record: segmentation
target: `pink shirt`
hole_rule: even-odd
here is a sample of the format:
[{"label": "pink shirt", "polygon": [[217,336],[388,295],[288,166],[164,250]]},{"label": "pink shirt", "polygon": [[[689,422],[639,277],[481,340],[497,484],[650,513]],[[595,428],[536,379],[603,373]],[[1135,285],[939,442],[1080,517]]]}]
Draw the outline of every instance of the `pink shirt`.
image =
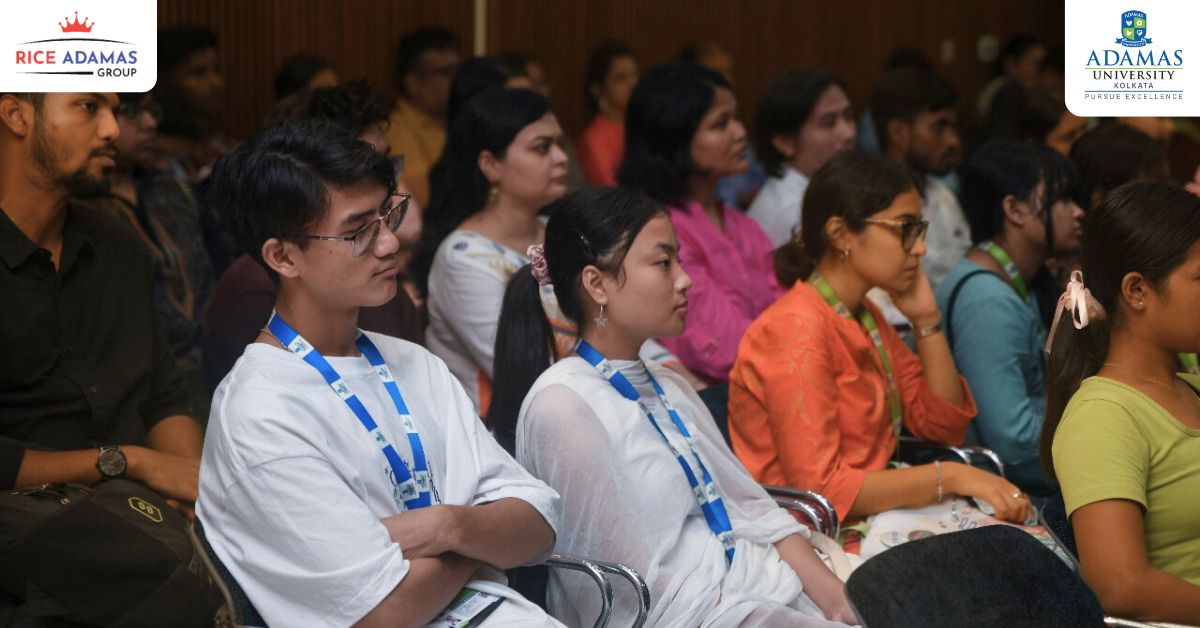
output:
[{"label": "pink shirt", "polygon": [[659,340],[691,370],[713,382],[727,382],[741,337],[752,321],[782,294],[773,271],[772,243],[756,222],[728,206],[722,206],[724,229],[719,229],[698,202],[688,200],[682,208],[668,207],[679,239],[681,264],[694,283],[687,295],[689,304],[685,333],[677,337]]}]

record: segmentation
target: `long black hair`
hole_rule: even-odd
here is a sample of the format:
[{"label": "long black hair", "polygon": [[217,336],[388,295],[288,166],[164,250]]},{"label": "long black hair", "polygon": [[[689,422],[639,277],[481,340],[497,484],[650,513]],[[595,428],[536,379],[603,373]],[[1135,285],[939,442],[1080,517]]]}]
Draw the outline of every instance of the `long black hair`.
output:
[{"label": "long black hair", "polygon": [[[650,220],[665,213],[663,206],[641,194],[624,188],[585,188],[561,198],[550,205],[544,246],[548,272],[559,307],[565,316],[573,321],[583,320],[581,276],[584,268],[590,265],[619,278],[624,259],[633,241]],[[557,357],[553,333],[542,304],[539,287],[527,264],[515,274],[506,290],[498,325],[495,351],[493,394],[485,422],[503,443],[511,443],[521,405],[533,384]]]},{"label": "long black hair", "polygon": [[798,281],[806,280],[825,253],[828,246],[825,233],[826,222],[833,217],[841,217],[852,232],[861,231],[866,225],[863,221],[872,215],[889,207],[899,195],[907,191],[918,189],[915,177],[910,170],[879,155],[850,149],[834,157],[815,173],[805,193],[800,229],[790,241],[776,250],[774,256],[774,267],[777,279],[783,287],[790,287]]},{"label": "long black hair", "polygon": [[617,173],[617,180],[621,185],[642,192],[663,204],[678,205],[684,200],[688,176],[696,172],[690,149],[693,138],[701,122],[714,103],[717,88],[730,89],[730,85],[721,74],[703,67],[684,64],[677,64],[659,68],[642,78],[632,92],[625,116],[625,154]]},{"label": "long black hair", "polygon": [[1091,320],[1085,329],[1077,330],[1067,321],[1061,322],[1054,338],[1048,366],[1047,407],[1040,440],[1040,456],[1048,477],[1056,480],[1051,449],[1054,436],[1068,402],[1083,381],[1100,370],[1107,356],[1111,329],[1123,323],[1119,305],[1124,277],[1130,273],[1140,273],[1154,290],[1159,291],[1166,278],[1183,263],[1189,250],[1200,238],[1200,199],[1174,183],[1141,181],[1124,185],[1111,192],[1085,219],[1082,243],[1081,267],[1085,284],[1107,315],[1099,320]]},{"label": "long black hair", "polygon": [[410,266],[411,277],[423,292],[427,290],[428,275],[436,252],[442,241],[466,219],[482,210],[487,203],[490,185],[477,163],[480,154],[487,150],[502,160],[507,149],[521,130],[550,112],[550,103],[541,95],[531,90],[494,87],[481,91],[470,98],[457,113],[451,125],[440,163],[445,166],[440,176],[431,179],[430,202],[424,213],[424,229],[421,246]]}]

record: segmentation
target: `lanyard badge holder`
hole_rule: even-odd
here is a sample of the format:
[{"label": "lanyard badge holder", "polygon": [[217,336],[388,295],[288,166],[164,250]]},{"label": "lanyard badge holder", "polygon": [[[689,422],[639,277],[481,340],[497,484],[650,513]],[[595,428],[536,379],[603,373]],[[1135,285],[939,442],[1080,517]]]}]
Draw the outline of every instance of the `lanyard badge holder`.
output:
[{"label": "lanyard badge holder", "polygon": [[708,525],[723,547],[728,562],[732,562],[735,551],[731,523],[722,499],[713,479],[697,451],[689,431],[679,415],[667,398],[664,390],[647,368],[647,374],[662,404],[667,410],[672,422],[689,446],[691,457],[698,467],[699,475],[687,458],[677,450],[631,383],[616,369],[611,365],[601,353],[581,338],[575,344],[574,351],[596,369],[623,397],[636,402],[651,424],[666,444],[681,466]]},{"label": "lanyard badge holder", "polygon": [[[982,250],[990,255],[1004,270],[1021,300],[1027,303],[1029,296],[1029,290],[1027,285],[1015,264],[1003,248],[989,240],[979,245]],[[1043,332],[1047,331],[1039,315],[1036,319],[1039,327]]]},{"label": "lanyard badge holder", "polygon": [[[397,385],[378,349],[362,331],[358,331],[356,347],[372,367],[392,399],[408,437],[414,460],[413,471],[408,468],[386,435],[370,415],[365,407],[332,366],[317,350],[279,316],[274,311],[268,324],[269,331],[290,351],[315,368],[335,393],[347,404],[387,459],[393,475],[393,497],[399,507],[410,510],[431,506],[431,479],[421,439]],[[431,625],[463,628],[477,624],[489,615],[504,601],[502,597],[465,587]]]},{"label": "lanyard badge holder", "polygon": [[[884,344],[877,323],[867,307],[863,306],[858,320],[866,330],[875,347],[887,387],[888,404],[896,445],[896,459],[899,455],[899,437],[901,432],[903,413],[903,406],[894,376],[890,357]],[[844,305],[836,293],[826,280],[815,273],[808,280],[817,290],[828,304],[842,317],[849,320],[855,320],[848,308]]]},{"label": "lanyard badge holder", "polygon": [[413,510],[431,505],[431,481],[427,462],[422,443],[403,398],[380,352],[360,329],[355,343],[358,349],[371,365],[392,399],[408,437],[414,460],[412,473],[384,432],[374,420],[362,403],[324,357],[274,311],[267,326],[271,334],[290,351],[300,357],[319,372],[334,392],[344,401],[379,448],[388,462],[393,475],[394,498],[398,507]]}]

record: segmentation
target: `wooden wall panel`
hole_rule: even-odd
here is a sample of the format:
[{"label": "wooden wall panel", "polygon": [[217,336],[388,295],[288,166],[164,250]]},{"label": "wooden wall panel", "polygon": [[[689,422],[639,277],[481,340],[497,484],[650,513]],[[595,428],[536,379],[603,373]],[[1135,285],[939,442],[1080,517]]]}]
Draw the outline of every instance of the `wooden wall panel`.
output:
[{"label": "wooden wall panel", "polygon": [[[684,43],[710,36],[724,43],[735,57],[735,87],[743,114],[749,120],[762,90],[775,75],[789,67],[819,65],[834,69],[848,82],[855,105],[861,108],[889,53],[900,45],[923,49],[935,62],[935,66],[959,87],[964,101],[963,114],[970,117],[976,95],[990,77],[991,67],[976,58],[976,40],[987,33],[1001,40],[1017,32],[1029,32],[1054,45],[1062,45],[1063,7],[1040,0],[842,0],[834,2],[811,0],[488,0],[488,50],[494,52],[516,49],[531,51],[543,60],[554,86],[556,108],[567,130],[578,133],[589,117],[581,81],[588,50],[606,36],[622,39],[638,51],[644,69],[672,59]],[[940,63],[942,40],[952,41],[957,55],[949,65]]]},{"label": "wooden wall panel", "polygon": [[247,137],[258,128],[274,102],[274,73],[285,58],[300,52],[310,52],[329,58],[338,66],[344,79],[365,78],[384,91],[393,91],[392,68],[397,41],[404,33],[424,26],[444,26],[459,35],[464,55],[470,51],[474,20],[474,2],[470,0],[158,0],[159,25],[194,24],[208,26],[218,34],[226,83],[225,94],[226,127],[233,137]]},{"label": "wooden wall panel", "polygon": [[[976,40],[986,33],[1003,40],[1016,32],[1029,32],[1054,45],[1061,45],[1064,19],[1061,4],[1040,0],[620,0],[486,0],[487,51],[524,50],[543,61],[553,85],[556,110],[569,133],[578,133],[589,116],[581,80],[588,50],[604,37],[620,37],[638,51],[645,69],[671,59],[685,42],[712,36],[723,42],[735,57],[736,90],[743,113],[749,122],[758,96],[771,78],[787,67],[821,65],[835,70],[847,80],[855,105],[861,107],[888,54],[900,45],[922,48],[961,90],[964,116],[971,118],[975,96],[990,77],[991,67],[975,58]],[[474,0],[158,0],[160,24],[207,24],[219,33],[226,76],[227,126],[235,138],[254,131],[273,103],[273,73],[284,57],[307,50],[331,58],[348,78],[365,77],[382,89],[391,90],[391,65],[397,40],[407,31],[430,24],[444,26],[459,34],[463,54],[471,51],[474,25]],[[948,65],[939,61],[943,39],[953,43],[957,57]]]}]

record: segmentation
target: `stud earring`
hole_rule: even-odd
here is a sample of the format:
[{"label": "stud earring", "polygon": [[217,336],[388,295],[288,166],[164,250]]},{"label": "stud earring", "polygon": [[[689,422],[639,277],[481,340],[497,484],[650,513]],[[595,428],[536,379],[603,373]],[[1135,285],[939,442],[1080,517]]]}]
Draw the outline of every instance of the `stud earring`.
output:
[{"label": "stud earring", "polygon": [[605,304],[601,303],[600,308],[599,314],[594,320],[597,327],[602,327],[606,326],[607,322],[607,318],[604,312]]},{"label": "stud earring", "polygon": [[844,249],[839,252],[839,261],[843,262],[847,261],[850,255],[850,249]]}]

